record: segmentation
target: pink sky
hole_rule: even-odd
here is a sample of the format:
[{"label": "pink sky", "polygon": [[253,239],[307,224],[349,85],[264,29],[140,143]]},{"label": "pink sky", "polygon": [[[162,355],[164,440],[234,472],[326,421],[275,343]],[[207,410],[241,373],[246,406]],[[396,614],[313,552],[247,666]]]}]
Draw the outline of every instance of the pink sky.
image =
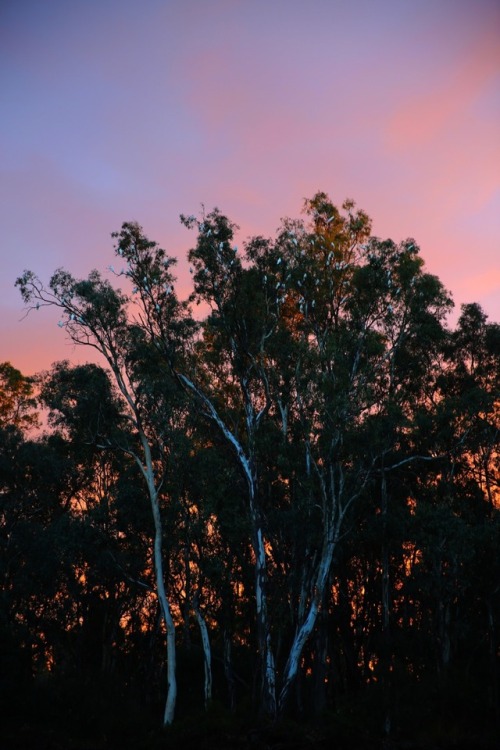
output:
[{"label": "pink sky", "polygon": [[184,256],[194,237],[179,225],[178,213],[196,213],[202,202],[209,209],[216,205],[242,227],[240,241],[253,233],[272,234],[284,215],[299,216],[303,199],[321,188],[337,203],[350,196],[373,217],[375,235],[401,240],[411,235],[417,240],[429,270],[440,277],[457,302],[480,301],[491,320],[500,321],[500,4],[498,0],[145,0],[3,0],[0,6],[0,229],[0,361],[8,360],[28,375],[62,358],[85,362],[88,353],[72,349],[57,325],[58,315],[44,309],[22,321],[22,303],[13,281],[27,267],[46,279],[60,265],[81,276],[96,266],[104,271],[113,260],[111,234],[126,220],[138,220],[150,236],[180,258],[178,275],[183,285],[188,284]]}]

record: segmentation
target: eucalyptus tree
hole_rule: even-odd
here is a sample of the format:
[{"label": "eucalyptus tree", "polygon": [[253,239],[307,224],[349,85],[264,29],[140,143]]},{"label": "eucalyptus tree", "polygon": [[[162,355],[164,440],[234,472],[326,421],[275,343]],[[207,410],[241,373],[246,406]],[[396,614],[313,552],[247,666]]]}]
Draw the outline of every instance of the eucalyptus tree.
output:
[{"label": "eucalyptus tree", "polygon": [[171,359],[179,362],[183,357],[194,327],[185,304],[180,302],[175,294],[172,267],[176,262],[154,243],[147,241],[137,224],[124,224],[117,238],[116,255],[125,265],[118,273],[133,289],[127,293],[115,288],[94,269],[85,280],[76,280],[65,270],[57,269],[46,287],[32,271],[25,271],[17,281],[25,304],[31,309],[52,306],[61,310],[59,325],[76,345],[92,347],[103,357],[112,374],[125,420],[124,427],[113,434],[95,434],[96,441],[104,448],[116,448],[131,456],[146,482],[154,524],[154,565],[156,577],[156,592],[166,627],[167,649],[167,695],[163,722],[168,725],[173,721],[177,691],[175,657],[175,626],[166,592],[162,548],[163,533],[160,503],[161,491],[171,466],[169,434],[183,409],[177,398],[178,392],[173,386],[170,371],[159,359],[150,335],[152,330],[161,334],[161,340]]},{"label": "eucalyptus tree", "polygon": [[[197,244],[189,256],[194,270],[194,299],[211,306],[197,350],[200,366],[193,376],[183,374],[179,377],[234,452],[247,485],[255,567],[256,616],[262,668],[263,707],[270,715],[284,708],[299,666],[305,643],[313,631],[326,590],[335,549],[357,499],[384,467],[385,455],[397,453],[399,438],[409,430],[411,391],[419,392],[411,377],[417,362],[421,379],[436,364],[428,341],[438,340],[450,302],[439,281],[423,271],[416,244],[410,240],[399,245],[370,238],[370,219],[347,200],[339,211],[324,193],[319,193],[305,205],[308,222],[285,220],[275,241],[257,237],[247,243],[243,259],[232,244],[234,226],[217,211],[200,218],[184,217],[185,224],[198,230]],[[290,595],[293,631],[278,686],[268,595],[270,571],[276,584],[279,539],[283,540],[283,527],[273,539],[272,506],[278,484],[300,490],[284,489],[283,502],[302,514],[301,539],[295,541],[297,551],[287,573],[289,585],[300,570],[298,590]],[[269,506],[263,494],[264,447],[271,434],[282,437],[273,444],[273,461],[278,451],[294,459],[289,463],[290,476],[273,476],[274,495]],[[398,427],[389,434],[380,427],[378,441],[370,437],[374,428],[390,415]],[[297,457],[302,453],[303,472],[297,471]],[[406,454],[396,460],[414,460]]]},{"label": "eucalyptus tree", "polygon": [[268,595],[268,561],[264,527],[265,523],[259,490],[259,471],[257,463],[257,442],[259,430],[271,407],[271,397],[266,358],[266,343],[276,327],[278,304],[261,283],[261,271],[252,265],[245,268],[233,242],[235,225],[215,210],[198,221],[193,217],[181,217],[185,224],[198,229],[197,245],[188,255],[192,264],[194,287],[193,300],[210,305],[210,312],[203,324],[203,336],[197,346],[197,370],[192,373],[178,373],[179,380],[197,402],[206,418],[212,423],[234,453],[246,485],[251,532],[250,540],[255,562],[255,584],[257,639],[261,667],[261,699],[264,713],[276,715],[276,666],[271,634]]},{"label": "eucalyptus tree", "polygon": [[282,678],[281,699],[283,704],[297,671],[300,653],[314,626],[331,567],[334,551],[359,498],[393,462],[416,459],[415,451],[399,456],[401,436],[408,433],[412,417],[410,408],[412,387],[418,394],[422,379],[436,364],[436,344],[443,332],[443,319],[451,304],[439,281],[425,272],[415,243],[411,240],[398,244],[369,237],[370,221],[363,212],[355,212],[353,203],[346,200],[341,213],[324,194],[320,193],[305,204],[310,224],[285,222],[279,241],[283,259],[279,265],[282,282],[289,285],[285,307],[296,342],[295,372],[291,378],[295,420],[300,425],[306,466],[315,484],[313,507],[320,508],[321,546],[311,549],[302,564],[304,570],[313,567],[309,576],[309,588],[303,590],[294,639]]}]

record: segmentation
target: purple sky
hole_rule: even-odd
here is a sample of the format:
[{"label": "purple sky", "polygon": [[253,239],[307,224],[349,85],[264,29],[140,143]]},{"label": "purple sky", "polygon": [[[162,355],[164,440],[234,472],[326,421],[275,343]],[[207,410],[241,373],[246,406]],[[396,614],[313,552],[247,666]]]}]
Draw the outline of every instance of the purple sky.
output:
[{"label": "purple sky", "polygon": [[179,225],[178,213],[196,213],[203,202],[209,210],[216,205],[241,227],[240,242],[252,233],[273,234],[282,216],[299,216],[303,200],[321,188],[338,204],[350,196],[373,217],[375,235],[400,240],[412,235],[419,243],[429,271],[438,274],[457,302],[479,301],[492,320],[500,321],[500,0],[135,0],[0,0],[0,361],[9,360],[26,374],[48,367],[56,360],[86,361],[88,353],[74,350],[57,325],[57,312],[42,310],[22,321],[22,302],[13,281],[27,267],[46,279],[60,265],[80,276],[113,262],[111,233],[126,220],[139,220],[148,235],[180,258],[178,276],[187,291],[185,253],[195,237]]}]

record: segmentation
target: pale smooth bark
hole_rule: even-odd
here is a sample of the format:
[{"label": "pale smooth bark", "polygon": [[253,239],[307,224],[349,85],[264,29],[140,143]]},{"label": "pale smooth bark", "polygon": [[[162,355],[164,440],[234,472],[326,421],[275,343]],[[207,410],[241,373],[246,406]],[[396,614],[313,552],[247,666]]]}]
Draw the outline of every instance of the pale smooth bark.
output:
[{"label": "pale smooth bark", "polygon": [[166,627],[167,653],[167,696],[165,705],[163,722],[164,726],[172,724],[174,717],[177,693],[175,628],[165,589],[162,547],[162,525],[158,494],[158,489],[155,482],[154,469],[149,444],[145,436],[140,434],[146,460],[144,465],[136,459],[146,479],[150,498],[155,531],[154,546],[154,560],[157,594]]},{"label": "pale smooth bark", "polygon": [[279,711],[283,712],[288,699],[290,690],[297,676],[300,664],[300,660],[303,649],[314,628],[327,583],[337,539],[336,535],[331,539],[326,538],[314,585],[311,599],[304,619],[297,627],[284,671],[279,698]]}]

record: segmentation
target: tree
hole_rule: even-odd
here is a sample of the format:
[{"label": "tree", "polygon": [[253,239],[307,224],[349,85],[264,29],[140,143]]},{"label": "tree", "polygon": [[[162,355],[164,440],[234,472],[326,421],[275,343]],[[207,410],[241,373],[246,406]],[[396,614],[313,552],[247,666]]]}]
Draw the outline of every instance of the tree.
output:
[{"label": "tree", "polygon": [[[409,359],[416,361],[431,339],[438,335],[449,301],[437,278],[424,274],[416,245],[411,240],[399,246],[369,238],[370,222],[364,212],[354,212],[354,203],[346,200],[341,213],[322,192],[305,204],[311,225],[287,220],[275,243],[257,237],[247,244],[245,265],[240,260],[232,244],[234,226],[216,210],[197,222],[194,217],[182,218],[188,227],[198,227],[198,242],[189,255],[194,268],[194,299],[210,304],[211,312],[203,326],[203,338],[197,347],[202,362],[196,379],[179,373],[180,380],[234,451],[247,485],[254,557],[259,652],[261,657],[263,707],[270,716],[284,709],[297,672],[304,647],[314,628],[329,578],[334,551],[353,505],[379,468],[383,458],[393,447],[396,435],[379,445],[372,441],[363,456],[353,450],[369,433],[376,418],[389,408],[393,395],[409,383]],[[259,442],[270,421],[284,436],[284,450],[298,451],[291,441],[299,439],[305,449],[306,476],[297,481],[309,487],[305,526],[307,541],[293,563],[296,570],[306,571],[292,610],[293,635],[276,697],[276,670],[269,617],[268,580],[275,553],[270,530],[270,512],[266,508],[262,492]]]},{"label": "tree", "polygon": [[33,380],[25,376],[8,362],[2,362],[0,366],[0,427],[11,425],[27,431],[40,425],[36,411],[36,400],[34,396]]},{"label": "tree", "polygon": [[[50,305],[61,309],[61,323],[76,344],[93,347],[104,357],[113,376],[130,428],[117,437],[108,435],[98,442],[105,448],[117,448],[131,456],[136,463],[146,483],[154,524],[154,563],[156,574],[156,592],[166,626],[167,644],[168,684],[164,723],[169,724],[173,721],[177,689],[175,663],[175,627],[165,588],[162,551],[162,524],[160,506],[160,494],[169,466],[169,442],[167,438],[173,408],[171,379],[168,370],[163,370],[148,334],[152,330],[161,332],[172,357],[182,357],[185,344],[193,328],[185,306],[179,302],[173,290],[172,266],[176,262],[143,236],[139,226],[125,223],[118,238],[116,254],[128,264],[121,274],[135,286],[131,296],[113,288],[97,271],[92,271],[87,279],[78,281],[62,268],[55,272],[46,288],[32,272],[27,271],[16,282],[26,303],[35,307]],[[138,305],[137,319],[128,320],[126,312],[135,295]],[[162,377],[155,380],[148,374],[162,372]]]}]

